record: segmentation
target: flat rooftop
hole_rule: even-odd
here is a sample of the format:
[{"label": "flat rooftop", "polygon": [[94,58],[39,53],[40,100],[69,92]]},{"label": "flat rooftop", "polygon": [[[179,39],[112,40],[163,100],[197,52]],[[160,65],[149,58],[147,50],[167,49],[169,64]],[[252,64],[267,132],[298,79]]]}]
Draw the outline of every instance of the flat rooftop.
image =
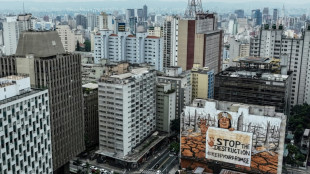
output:
[{"label": "flat rooftop", "polygon": [[1,79],[14,80],[18,80],[23,79],[26,77],[24,76],[11,75],[11,76],[2,77]]},{"label": "flat rooftop", "polygon": [[[3,99],[5,100],[0,100],[0,105],[15,101],[16,100],[29,96],[30,96],[39,92],[44,91],[43,89],[32,89],[31,91],[24,93],[23,93],[19,95],[14,96],[9,98]],[[47,90],[46,88],[45,90]]]},{"label": "flat rooftop", "polygon": [[274,81],[285,82],[289,77],[289,75],[285,75],[274,73],[271,71],[264,69],[254,69],[250,70],[239,68],[234,67],[230,67],[225,70],[217,74],[216,76],[226,77],[237,78],[244,78],[253,79],[270,81]]},{"label": "flat rooftop", "polygon": [[11,85],[15,85],[14,84],[12,81],[20,80],[25,78],[25,76],[10,75],[12,76],[8,76],[0,78],[0,88],[3,88]]},{"label": "flat rooftop", "polygon": [[98,89],[98,84],[92,83],[88,83],[81,86],[84,88],[93,89]]},{"label": "flat rooftop", "polygon": [[249,57],[244,57],[234,60],[234,62],[242,62],[253,63],[266,64],[270,64],[273,60],[273,58],[259,57],[247,56]]},{"label": "flat rooftop", "polygon": [[99,80],[100,82],[116,84],[126,84],[130,82],[135,79],[135,78],[139,76],[147,73],[150,72],[149,68],[143,67],[145,68],[139,68],[133,69],[128,73],[114,75],[107,77],[102,76],[100,80]]}]

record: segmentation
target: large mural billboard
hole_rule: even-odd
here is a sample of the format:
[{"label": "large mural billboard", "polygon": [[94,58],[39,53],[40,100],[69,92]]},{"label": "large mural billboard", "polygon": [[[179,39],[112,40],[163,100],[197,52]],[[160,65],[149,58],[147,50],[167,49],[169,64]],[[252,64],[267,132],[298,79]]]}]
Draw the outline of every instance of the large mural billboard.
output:
[{"label": "large mural billboard", "polygon": [[268,173],[272,174],[281,173],[282,167],[283,154],[285,131],[286,116],[280,113],[275,113],[273,107],[254,106],[244,105],[227,102],[220,102],[212,100],[199,100],[201,106],[190,106],[186,107],[181,118],[181,168],[193,169],[200,167],[205,168],[205,172],[213,173],[217,173],[219,168],[224,169],[228,169],[248,173]]}]

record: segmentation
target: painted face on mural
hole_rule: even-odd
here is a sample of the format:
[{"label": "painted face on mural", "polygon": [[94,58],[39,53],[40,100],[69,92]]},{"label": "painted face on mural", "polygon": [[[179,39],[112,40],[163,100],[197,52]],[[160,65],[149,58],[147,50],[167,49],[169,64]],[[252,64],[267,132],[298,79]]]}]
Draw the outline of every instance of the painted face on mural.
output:
[{"label": "painted face on mural", "polygon": [[230,119],[226,117],[222,117],[219,121],[219,125],[220,123],[219,127],[222,128],[228,129],[230,126]]},{"label": "painted face on mural", "polygon": [[222,112],[218,114],[218,127],[221,128],[227,129],[231,129],[231,120],[232,118],[230,114],[226,112]]}]

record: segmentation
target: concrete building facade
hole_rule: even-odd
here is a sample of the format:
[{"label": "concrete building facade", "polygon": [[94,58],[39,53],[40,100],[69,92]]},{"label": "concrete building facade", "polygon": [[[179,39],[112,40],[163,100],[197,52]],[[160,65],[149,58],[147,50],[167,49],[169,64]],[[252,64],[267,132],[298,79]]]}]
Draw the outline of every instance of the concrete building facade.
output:
[{"label": "concrete building facade", "polygon": [[99,145],[99,123],[98,118],[99,120],[98,111],[98,84],[90,83],[89,83],[82,86],[83,87],[84,115],[84,128],[85,134],[84,132],[85,140],[85,145],[86,149],[91,149],[89,148],[95,147]]},{"label": "concrete building facade", "polygon": [[49,105],[51,116],[51,134],[53,154],[53,168],[56,173],[64,173],[67,168],[64,167],[70,160],[84,150],[84,127],[82,86],[81,69],[81,57],[77,54],[66,54],[59,37],[56,31],[52,31],[48,32],[24,32],[19,42],[15,57],[1,57],[0,62],[3,62],[7,65],[0,69],[2,74],[29,74],[31,85],[41,88],[49,88]]},{"label": "concrete building facade", "polygon": [[215,73],[219,72],[221,70],[221,66],[223,43],[223,31],[217,29],[216,14],[201,14],[196,17],[196,19],[183,19],[179,20],[178,35],[178,47],[182,49],[178,49],[178,56],[177,65],[181,67],[185,70],[189,70],[192,69],[194,63],[198,63],[204,67],[209,67],[210,69],[214,69]]},{"label": "concrete building facade", "polygon": [[69,25],[58,25],[56,28],[56,30],[61,39],[61,41],[64,47],[65,51],[70,52],[74,52],[76,48],[77,43],[76,41],[74,32],[71,29]]},{"label": "concrete building facade", "polygon": [[166,132],[170,134],[171,130],[171,123],[175,118],[176,94],[175,90],[173,89],[170,83],[158,83],[156,89],[156,129],[159,131]]},{"label": "concrete building facade", "polygon": [[285,37],[284,34],[283,26],[276,26],[274,25],[270,28],[267,24],[260,31],[258,36],[251,38],[250,53],[251,56],[258,56],[263,57],[278,58],[284,63],[288,64],[288,70],[293,72],[292,76],[291,103],[293,105],[306,103],[310,103],[310,90],[309,92],[310,80],[307,78],[310,77],[309,64],[310,58],[309,60],[310,52],[309,54],[310,46],[310,28],[308,25],[300,38],[293,38]]},{"label": "concrete building facade", "polygon": [[182,68],[180,67],[168,67],[170,68],[165,68],[165,73],[161,74],[158,74],[157,78],[157,82],[160,83],[170,83],[172,87],[172,89],[176,91],[176,100],[175,98],[176,103],[175,112],[176,118],[180,118],[180,116],[184,107],[185,106],[191,103],[192,99],[192,95],[191,76],[190,71],[186,71],[182,72]]},{"label": "concrete building facade", "polygon": [[214,70],[209,70],[209,68],[208,67],[200,68],[202,67],[198,64],[196,64],[191,71],[191,76],[192,94],[192,98],[193,100],[197,98],[202,99],[212,99],[214,96]]},{"label": "concrete building facade", "polygon": [[241,102],[250,104],[274,106],[276,111],[282,113],[289,114],[291,106],[290,99],[291,86],[292,78],[291,72],[287,71],[286,67],[282,66],[282,70],[277,70],[273,68],[276,66],[280,67],[279,64],[268,58],[250,57],[240,58],[236,67],[228,67],[225,71],[221,72],[215,76],[214,95],[214,99],[222,101]]},{"label": "concrete building facade", "polygon": [[156,92],[156,73],[154,70],[150,70],[146,68],[138,68],[136,69],[132,69],[129,73],[114,75],[102,78],[99,83],[99,93],[98,91],[99,101],[99,154],[113,158],[122,159],[131,153],[133,149],[141,143],[156,130],[156,102],[155,98]]},{"label": "concrete building facade", "polygon": [[43,90],[31,89],[30,84],[30,78],[23,76],[9,76],[0,78],[0,133],[1,145],[0,149],[1,153],[0,173],[42,173],[53,174],[52,156],[51,135],[51,127],[48,90]]}]

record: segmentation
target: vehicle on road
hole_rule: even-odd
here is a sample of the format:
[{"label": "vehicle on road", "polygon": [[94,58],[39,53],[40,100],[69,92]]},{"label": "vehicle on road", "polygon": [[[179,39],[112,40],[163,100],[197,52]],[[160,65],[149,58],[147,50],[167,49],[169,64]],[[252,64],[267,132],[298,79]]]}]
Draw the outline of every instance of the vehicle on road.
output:
[{"label": "vehicle on road", "polygon": [[159,166],[159,164],[156,164],[154,167],[154,169],[157,169]]}]

